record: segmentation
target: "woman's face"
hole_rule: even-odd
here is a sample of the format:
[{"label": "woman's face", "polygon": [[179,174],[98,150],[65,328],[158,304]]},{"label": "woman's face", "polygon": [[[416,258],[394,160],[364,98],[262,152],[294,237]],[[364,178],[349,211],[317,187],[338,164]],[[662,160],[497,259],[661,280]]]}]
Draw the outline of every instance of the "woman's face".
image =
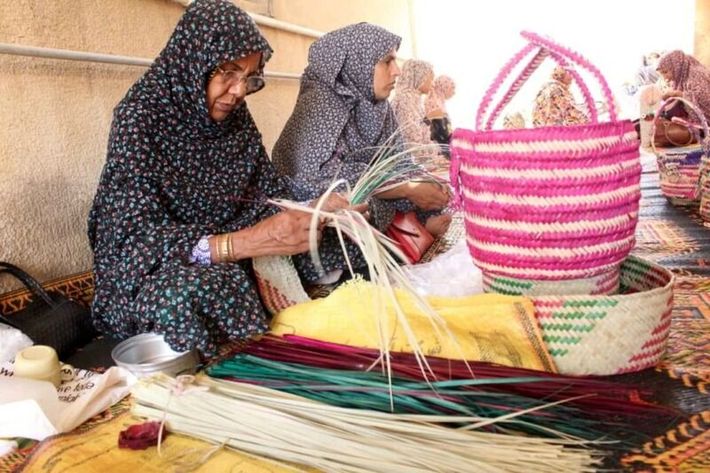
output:
[{"label": "woman's face", "polygon": [[434,78],[434,73],[430,72],[422,83],[419,88],[419,92],[423,94],[428,94],[431,90]]},{"label": "woman's face", "polygon": [[387,99],[394,88],[397,76],[399,76],[401,72],[399,67],[396,62],[396,50],[392,49],[377,63],[374,70],[373,87],[376,100],[379,101]]},{"label": "woman's face", "polygon": [[224,75],[218,70],[211,77],[208,81],[206,93],[206,100],[209,114],[211,118],[217,122],[223,121],[244,99],[247,93],[247,82],[239,77],[245,78],[255,73],[259,70],[261,59],[261,53],[253,53],[249,55],[233,61],[221,64],[219,67],[222,71],[236,71],[236,74],[232,73],[232,79],[225,80]]},{"label": "woman's face", "polygon": [[672,80],[672,74],[667,69],[663,68],[658,68],[657,71],[664,79],[669,84]]}]

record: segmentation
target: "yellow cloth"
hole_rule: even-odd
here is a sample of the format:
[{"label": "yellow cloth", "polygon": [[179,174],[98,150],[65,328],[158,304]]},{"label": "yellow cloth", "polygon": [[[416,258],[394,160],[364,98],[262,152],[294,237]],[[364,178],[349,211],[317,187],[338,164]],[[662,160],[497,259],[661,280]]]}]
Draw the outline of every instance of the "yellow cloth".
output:
[{"label": "yellow cloth", "polygon": [[[487,294],[458,298],[431,297],[427,299],[430,305],[444,320],[453,338],[442,331],[437,332],[427,315],[419,308],[411,295],[403,291],[397,291],[397,298],[416,339],[425,355],[474,361],[486,361],[509,366],[556,372],[555,365],[547,350],[534,315],[534,307],[529,299],[522,297]],[[292,334],[339,344],[376,349],[380,347],[376,314],[384,312],[376,310],[377,301],[388,301],[390,297],[375,298],[376,292],[384,290],[364,281],[354,281],[340,287],[327,297],[291,306],[273,318],[271,332],[276,335]],[[395,327],[396,314],[391,302],[382,321],[383,330],[390,342],[390,351],[413,352],[401,323]]]}]

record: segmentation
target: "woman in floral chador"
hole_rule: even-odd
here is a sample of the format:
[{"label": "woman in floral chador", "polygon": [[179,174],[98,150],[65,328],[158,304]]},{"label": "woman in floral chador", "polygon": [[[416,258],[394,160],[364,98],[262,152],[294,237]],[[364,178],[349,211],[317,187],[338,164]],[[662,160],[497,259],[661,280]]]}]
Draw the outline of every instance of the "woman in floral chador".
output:
[{"label": "woman in floral chador", "polygon": [[[160,332],[175,351],[196,348],[208,356],[216,353],[220,341],[239,339],[266,331],[267,321],[251,271],[250,258],[265,255],[296,255],[303,279],[314,280],[318,277],[307,258],[309,214],[296,211],[282,211],[265,201],[269,198],[291,197],[286,185],[273,169],[244,99],[264,86],[263,68],[272,51],[248,15],[226,0],[197,0],[187,9],[168,42],[149,70],[136,82],[116,108],[109,138],[107,158],[89,217],[88,235],[94,253],[95,295],[91,314],[98,329],[122,339],[143,332]],[[326,271],[344,266],[341,252],[322,252]],[[336,197],[326,204],[331,209],[344,206],[344,200]]]},{"label": "woman in floral chador", "polygon": [[574,125],[588,123],[588,118],[585,112],[579,109],[575,103],[574,98],[569,88],[572,81],[572,76],[567,70],[559,66],[554,69],[552,76],[552,80],[543,86],[537,95],[533,111],[533,126]]}]

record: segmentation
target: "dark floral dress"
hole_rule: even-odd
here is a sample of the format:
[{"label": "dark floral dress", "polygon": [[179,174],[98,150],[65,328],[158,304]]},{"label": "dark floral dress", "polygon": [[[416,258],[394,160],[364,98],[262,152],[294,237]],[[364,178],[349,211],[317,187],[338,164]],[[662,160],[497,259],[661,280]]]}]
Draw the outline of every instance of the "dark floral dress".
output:
[{"label": "dark floral dress", "polygon": [[[210,119],[206,104],[206,85],[210,73],[220,64],[260,51],[265,63],[272,51],[249,16],[226,0],[198,0],[188,8],[163,51],[142,78],[137,81],[114,111],[106,162],[88,220],[88,236],[94,252],[95,296],[91,312],[96,326],[104,333],[120,338],[150,331],[162,334],[174,350],[199,349],[208,357],[216,353],[220,341],[247,337],[267,330],[266,315],[253,280],[249,261],[202,266],[191,263],[190,253],[201,237],[244,229],[279,211],[265,202],[267,198],[290,197],[288,187],[276,173],[264,149],[261,137],[244,102],[221,123]],[[342,256],[332,252],[323,254],[325,270],[342,267]],[[307,261],[297,265],[307,281],[318,277]]]}]

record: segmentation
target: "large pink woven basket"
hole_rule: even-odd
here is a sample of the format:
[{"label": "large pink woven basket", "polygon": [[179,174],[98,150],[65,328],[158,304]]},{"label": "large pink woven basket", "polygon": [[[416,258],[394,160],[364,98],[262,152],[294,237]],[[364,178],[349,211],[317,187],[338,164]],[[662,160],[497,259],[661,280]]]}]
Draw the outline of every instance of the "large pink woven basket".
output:
[{"label": "large pink woven basket", "polygon": [[658,148],[652,140],[652,149],[657,158],[662,193],[674,204],[687,205],[700,202],[700,215],[706,222],[710,221],[710,129],[704,115],[691,101],[678,97],[671,97],[661,103],[656,113],[651,133],[655,135],[656,127],[662,112],[678,101],[683,103],[686,108],[692,110],[699,119],[706,138],[700,143],[688,146],[669,148]]},{"label": "large pink woven basket", "polygon": [[[475,262],[485,274],[531,280],[569,280],[589,278],[616,271],[634,245],[640,195],[640,177],[639,142],[632,122],[618,119],[610,90],[599,70],[580,55],[534,33],[522,32],[528,44],[505,65],[487,91],[478,109],[475,130],[458,129],[453,133],[451,179],[457,198],[462,199],[469,250]],[[532,129],[492,130],[493,125],[505,107],[530,76],[547,57],[568,69],[584,95],[591,122],[585,125],[540,127]],[[601,123],[590,91],[575,67],[586,69],[599,81],[609,112],[610,121]],[[528,56],[532,56],[494,107],[492,101],[507,78]]]}]

